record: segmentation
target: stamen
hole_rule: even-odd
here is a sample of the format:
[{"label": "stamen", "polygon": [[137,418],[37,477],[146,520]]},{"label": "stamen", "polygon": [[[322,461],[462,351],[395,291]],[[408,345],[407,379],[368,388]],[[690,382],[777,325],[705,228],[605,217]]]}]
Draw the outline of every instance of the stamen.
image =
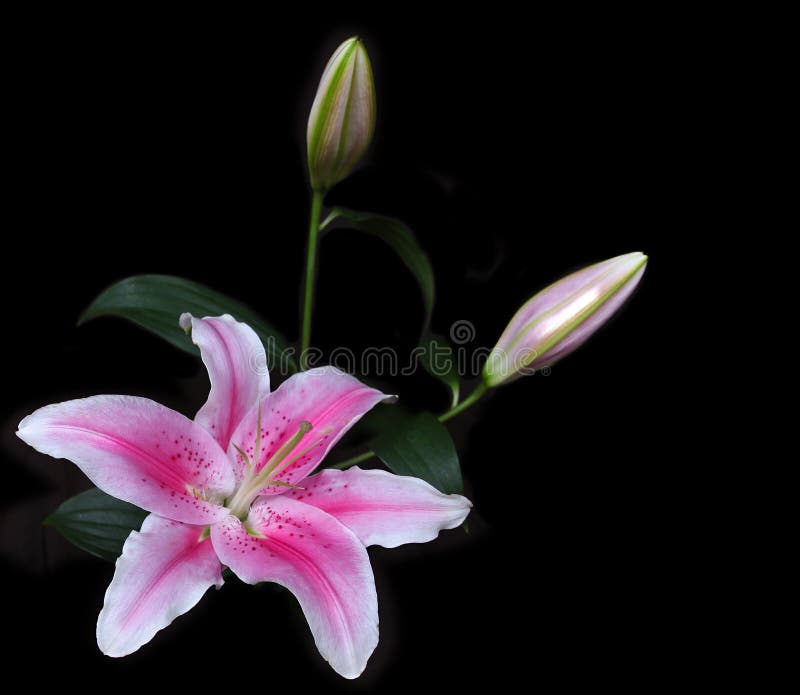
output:
[{"label": "stamen", "polygon": [[257,432],[254,452],[253,457],[253,465],[257,465],[259,458],[261,446],[262,433],[261,422],[261,403],[260,400],[258,405],[257,424]]},{"label": "stamen", "polygon": [[[317,446],[318,446],[323,439],[321,436],[320,438],[311,443],[309,446],[290,458],[284,461],[280,468],[272,471],[272,475],[278,475],[298,460],[313,450]],[[320,431],[320,434],[325,435],[329,434],[334,430],[331,428],[327,428]]]},{"label": "stamen", "polygon": [[251,463],[249,456],[238,446],[235,443],[231,442],[232,445],[243,459],[244,459],[246,466],[250,467]]},{"label": "stamen", "polygon": [[[254,457],[250,469],[250,459],[239,447],[234,444],[235,448],[248,464],[248,473],[237,491],[227,505],[233,514],[241,519],[245,518],[250,505],[260,489],[267,485],[271,484],[296,487],[285,481],[271,481],[270,476],[277,475],[276,469],[282,470],[294,461],[296,457],[290,459],[281,465],[304,437],[313,428],[311,423],[307,421],[302,421],[294,435],[283,444],[264,465],[259,473],[251,478],[250,476],[254,474],[257,463],[257,456]],[[256,451],[261,446],[257,438]],[[259,418],[259,434],[260,432],[260,416]]]},{"label": "stamen", "polygon": [[257,479],[260,480],[268,477],[284,459],[288,456],[301,440],[312,428],[311,422],[306,421],[302,421],[299,425],[297,432],[279,448],[271,458],[265,464]]},{"label": "stamen", "polygon": [[278,480],[270,480],[269,483],[271,485],[290,488],[296,490],[305,490],[306,488],[296,485],[290,483],[286,481]]},{"label": "stamen", "polygon": [[321,440],[316,440],[311,445],[294,456],[285,460],[279,467],[272,471],[272,475],[278,475],[285,471],[290,466],[318,445]]}]

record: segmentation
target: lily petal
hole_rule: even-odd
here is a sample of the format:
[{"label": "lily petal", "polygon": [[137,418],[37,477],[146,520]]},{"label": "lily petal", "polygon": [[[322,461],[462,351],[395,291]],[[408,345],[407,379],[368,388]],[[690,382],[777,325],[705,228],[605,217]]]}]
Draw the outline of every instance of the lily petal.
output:
[{"label": "lily petal", "polygon": [[122,555],[117,559],[114,577],[106,592],[104,604],[97,622],[97,642],[101,651],[109,656],[122,657],[135,651],[152,639],[155,634],[197,604],[209,586],[222,586],[221,566],[211,542],[207,539],[200,541],[203,528],[174,522],[152,514],[145,519],[140,532],[132,531],[124,545]]},{"label": "lily petal", "polygon": [[[391,397],[365,385],[357,379],[335,368],[328,366],[313,369],[294,375],[263,400],[261,408],[261,449],[256,466],[259,471],[286,442],[296,434],[302,421],[311,422],[312,428],[295,446],[292,451],[276,469],[279,480],[292,484],[298,484],[321,462],[327,453],[361,417],[379,402]],[[234,448],[234,444],[251,456],[255,449],[255,440],[258,427],[258,408],[250,411],[234,434],[229,451],[229,457],[243,467],[242,457]],[[262,489],[260,494],[279,494],[285,492],[288,487],[271,485]]]},{"label": "lily petal", "polygon": [[378,616],[375,583],[366,549],[351,531],[328,514],[307,504],[280,496],[261,498],[252,506],[247,522],[250,533],[236,517],[230,516],[212,528],[211,537],[220,560],[245,582],[251,584],[270,581],[283,585],[297,597],[321,654],[340,675],[352,679],[361,674],[378,641]]},{"label": "lily petal", "polygon": [[379,545],[391,548],[407,543],[421,543],[436,539],[440,530],[456,528],[463,523],[473,505],[462,495],[442,493],[423,480],[413,477],[396,475],[380,470],[364,470],[354,467],[344,471],[328,469],[306,479],[303,484],[304,490],[292,490],[289,494],[294,498],[315,506],[334,516],[352,531],[366,545]]},{"label": "lily petal", "polygon": [[192,340],[200,349],[202,359],[208,370],[211,386],[208,400],[197,413],[195,421],[211,433],[223,449],[227,450],[233,432],[246,413],[269,391],[269,377],[265,349],[258,336],[247,324],[239,322],[227,314],[217,317],[196,318],[187,312],[180,316],[180,325],[185,330],[191,329]]},{"label": "lily petal", "polygon": [[207,524],[225,516],[228,512],[217,503],[232,492],[235,482],[229,459],[216,442],[204,429],[179,413],[148,399],[128,396],[103,395],[45,406],[21,421],[16,435],[42,453],[71,460],[104,492],[165,517],[188,523]]}]

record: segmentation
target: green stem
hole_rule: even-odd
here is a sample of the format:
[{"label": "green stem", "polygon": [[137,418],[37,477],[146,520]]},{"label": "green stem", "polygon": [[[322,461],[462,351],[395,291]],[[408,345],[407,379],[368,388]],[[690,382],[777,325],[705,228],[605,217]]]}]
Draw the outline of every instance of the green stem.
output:
[{"label": "green stem", "polygon": [[329,468],[340,469],[345,469],[362,462],[370,459],[375,455],[373,451],[368,451],[339,463],[329,466]]},{"label": "green stem", "polygon": [[[468,408],[480,399],[487,390],[486,384],[482,382],[473,393],[458,405],[442,414],[437,418],[441,422],[445,422],[459,414]],[[375,456],[375,452],[368,451],[361,454],[328,467],[341,470],[346,469],[352,466],[370,459]]]},{"label": "green stem", "polygon": [[317,242],[324,191],[314,191],[312,199],[310,217],[305,279],[305,289],[300,354],[300,369],[306,369],[307,353],[310,346],[311,322],[316,268]]},{"label": "green stem", "polygon": [[482,381],[481,383],[472,394],[457,405],[441,415],[438,418],[440,422],[446,422],[468,408],[480,399],[486,391],[488,386]]}]

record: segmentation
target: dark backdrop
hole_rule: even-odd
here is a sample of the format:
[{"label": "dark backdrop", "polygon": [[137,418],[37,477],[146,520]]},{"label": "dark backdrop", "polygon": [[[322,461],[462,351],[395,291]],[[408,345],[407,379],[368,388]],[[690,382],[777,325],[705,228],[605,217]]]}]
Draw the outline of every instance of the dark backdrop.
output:
[{"label": "dark backdrop", "polygon": [[[21,22],[11,80],[11,218],[6,220],[2,275],[6,354],[2,401],[3,471],[0,559],[6,602],[20,654],[48,654],[39,679],[105,678],[150,684],[164,671],[196,687],[213,681],[262,690],[292,684],[385,692],[430,684],[455,688],[489,676],[498,684],[591,679],[611,683],[664,675],[664,629],[671,601],[658,508],[671,474],[659,454],[669,435],[659,431],[659,374],[674,341],[661,326],[671,283],[665,241],[676,224],[675,208],[685,192],[672,167],[681,154],[681,121],[691,101],[680,81],[680,48],[652,18],[541,15],[524,24],[512,16],[462,16],[444,21],[399,16],[273,24],[250,18],[76,17],[72,15]],[[308,208],[304,152],[305,119],[321,69],[336,43],[354,32],[363,36],[372,58],[378,87],[378,132],[365,167],[329,195],[329,202],[396,215],[411,224],[438,271],[434,328],[445,334],[457,319],[476,326],[475,346],[491,346],[516,308],[540,287],[579,266],[636,249],[652,257],[642,286],[624,311],[588,345],[551,370],[497,390],[452,425],[474,509],[469,534],[452,530],[428,545],[372,550],[380,600],[382,640],[363,677],[353,685],[339,679],[319,657],[297,607],[289,595],[230,582],[134,655],[119,661],[101,656],[94,643],[94,622],[113,568],[75,550],[39,521],[58,504],[88,485],[78,470],[29,450],[12,434],[20,417],[49,402],[107,392],[150,396],[191,415],[205,398],[206,381],[198,363],[131,325],[109,319],[76,328],[78,312],[106,285],[132,273],[164,272],[196,279],[248,302],[294,339]],[[323,240],[314,339],[321,346],[412,345],[422,309],[415,286],[400,263],[378,242],[343,231]],[[444,410],[447,397],[437,383],[420,374],[395,383],[404,401]]]}]

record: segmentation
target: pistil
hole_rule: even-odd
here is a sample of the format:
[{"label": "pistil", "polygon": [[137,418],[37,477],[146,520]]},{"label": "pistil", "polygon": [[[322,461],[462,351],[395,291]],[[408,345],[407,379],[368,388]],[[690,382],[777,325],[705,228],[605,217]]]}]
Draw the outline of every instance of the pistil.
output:
[{"label": "pistil", "polygon": [[[248,512],[250,505],[257,495],[259,490],[272,482],[271,478],[276,478],[279,473],[296,460],[295,456],[281,465],[298,445],[303,438],[313,428],[309,421],[302,421],[294,435],[283,444],[270,458],[264,465],[260,472],[256,472],[261,443],[260,420],[259,415],[259,427],[254,454],[251,460],[244,451],[234,444],[235,448],[245,460],[245,476],[239,488],[227,505],[233,514],[243,520]],[[275,481],[276,485],[289,485],[283,481]]]}]

